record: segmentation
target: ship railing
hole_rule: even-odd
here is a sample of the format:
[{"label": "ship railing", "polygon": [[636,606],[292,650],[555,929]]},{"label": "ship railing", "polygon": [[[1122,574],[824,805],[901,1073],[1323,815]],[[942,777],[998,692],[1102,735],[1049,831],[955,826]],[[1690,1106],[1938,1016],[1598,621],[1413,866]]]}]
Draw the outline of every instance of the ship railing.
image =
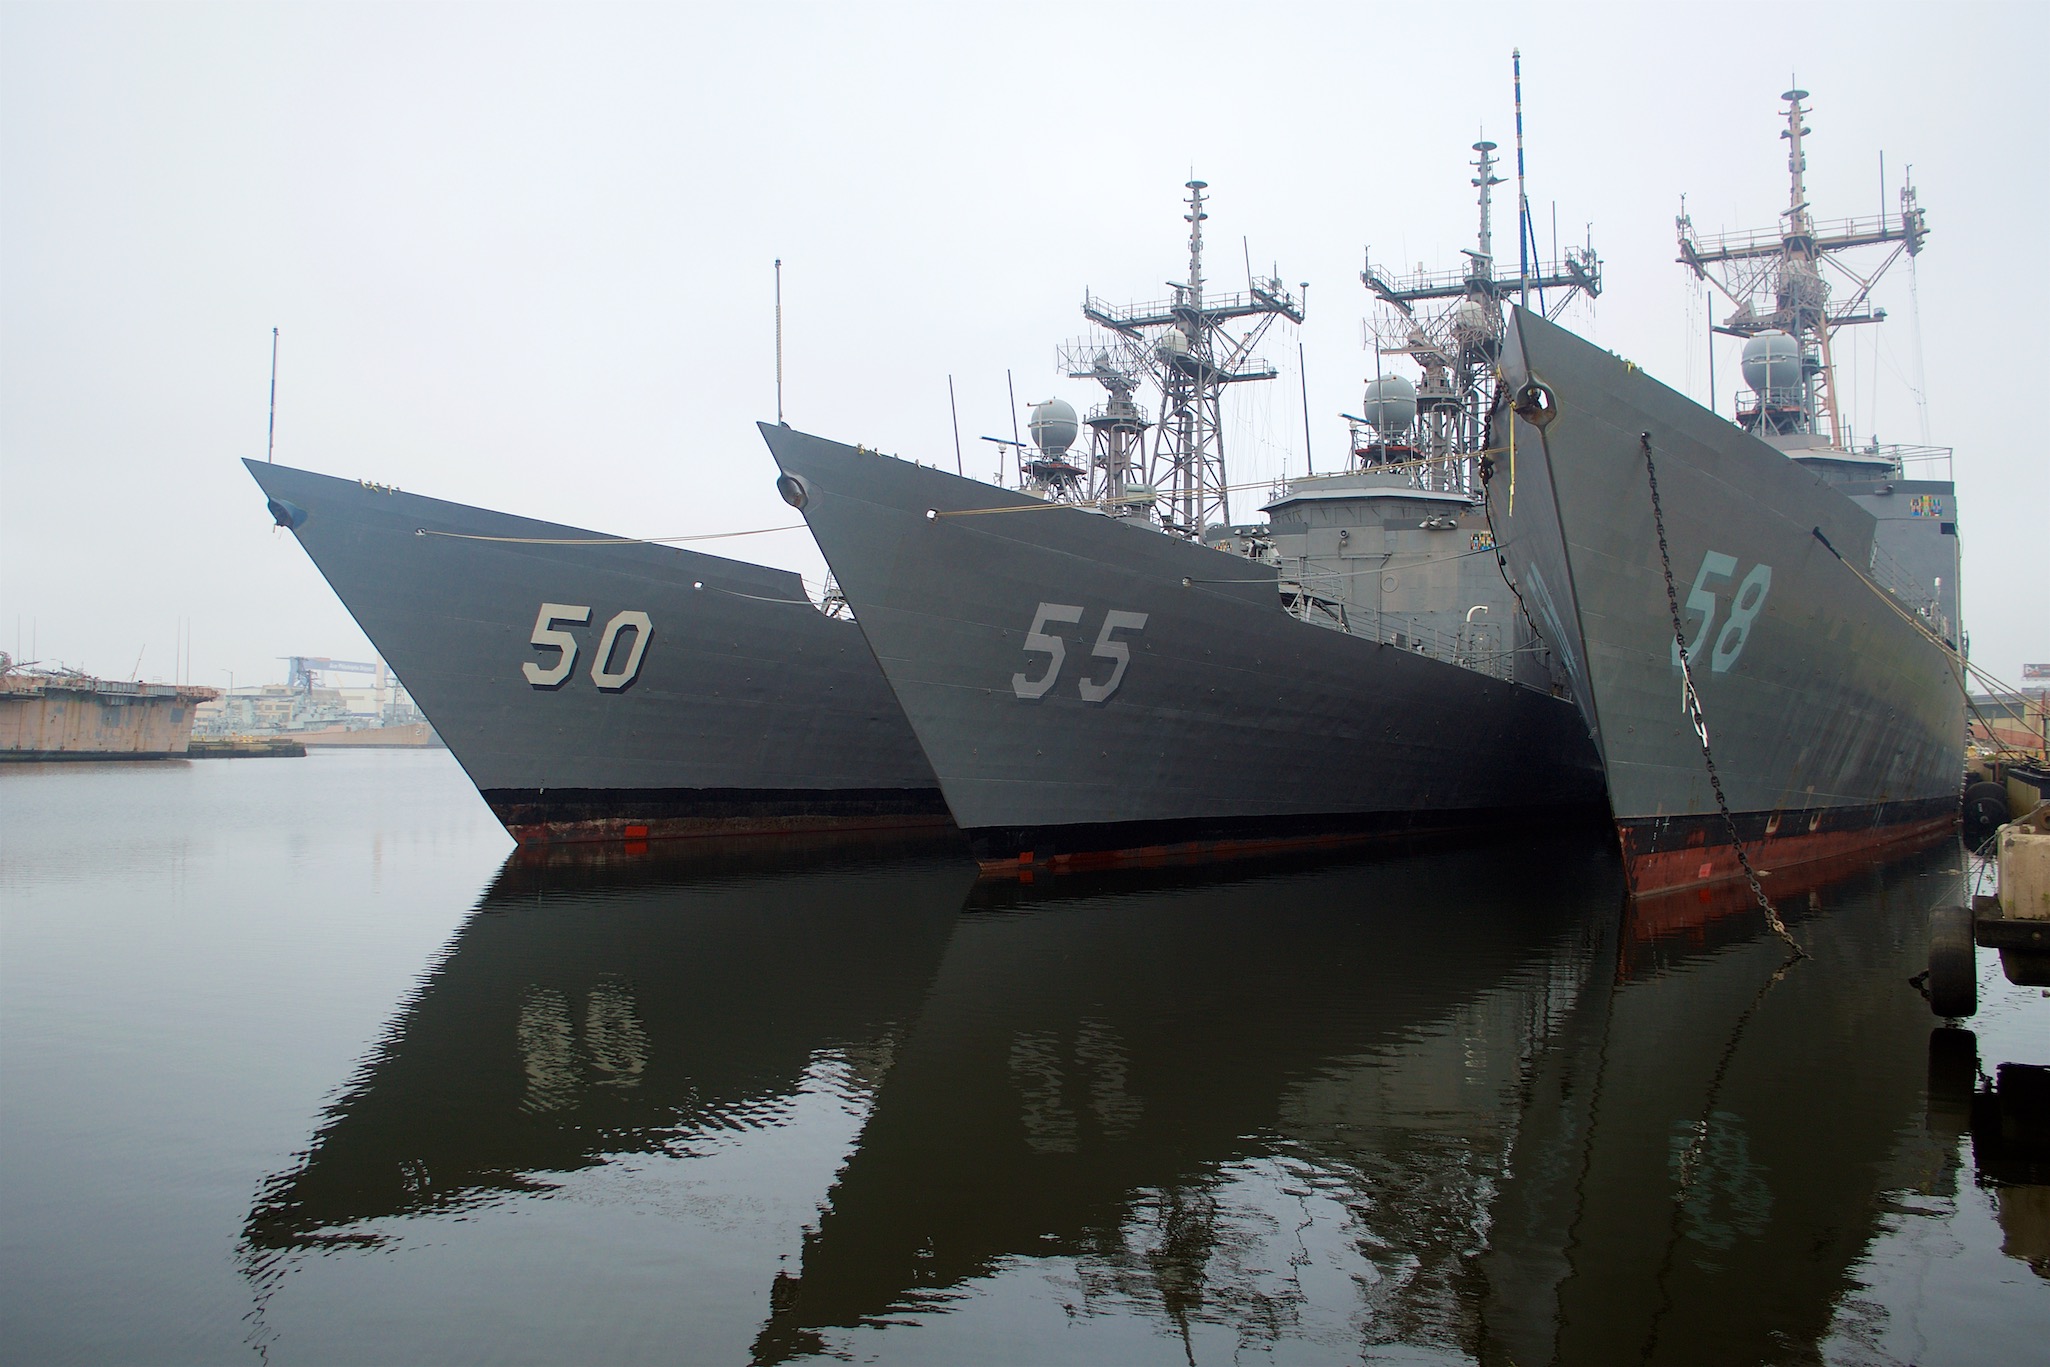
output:
[{"label": "ship railing", "polygon": [[1120,407],[1107,402],[1091,407],[1083,418],[1084,423],[1093,427],[1100,424],[1125,423],[1137,427],[1151,426],[1148,410],[1145,405],[1129,401]]},{"label": "ship railing", "polygon": [[1945,640],[1955,642],[1956,638],[1952,623],[1943,611],[1940,586],[1933,582],[1924,582],[1874,545],[1869,570],[1870,579]]},{"label": "ship railing", "polygon": [[[1911,224],[1897,214],[1880,214],[1811,222],[1812,235],[1824,250],[1839,250],[1850,247],[1917,238],[1926,232],[1919,217]],[[1789,234],[1784,224],[1773,228],[1731,231],[1708,235],[1685,231],[1682,236],[1682,251],[1705,262],[1776,255],[1783,250]]]},{"label": "ship railing", "polygon": [[1351,573],[1301,574],[1280,580],[1281,593],[1290,613],[1302,620],[1393,647],[1408,650],[1508,682],[1512,677],[1515,652],[1502,650],[1493,624],[1473,626],[1449,633],[1421,623],[1416,616],[1354,606],[1345,600],[1345,589]]},{"label": "ship railing", "polygon": [[[1122,333],[1176,323],[1193,302],[1185,292],[1178,292],[1172,299],[1117,305],[1086,292],[1082,311],[1089,320]],[[1269,288],[1224,294],[1204,294],[1198,307],[1204,315],[1236,317],[1275,313],[1300,321],[1301,303],[1284,287],[1270,280]]]},{"label": "ship railing", "polygon": [[32,680],[43,689],[128,697],[177,697],[180,691],[177,685],[135,681],[99,679],[81,675],[52,674],[48,675],[24,675],[20,677]]},{"label": "ship railing", "polygon": [[1893,459],[1897,477],[1950,481],[1951,477],[1953,447],[1914,445],[1884,445],[1874,444],[1862,449],[1861,454],[1875,454]]}]

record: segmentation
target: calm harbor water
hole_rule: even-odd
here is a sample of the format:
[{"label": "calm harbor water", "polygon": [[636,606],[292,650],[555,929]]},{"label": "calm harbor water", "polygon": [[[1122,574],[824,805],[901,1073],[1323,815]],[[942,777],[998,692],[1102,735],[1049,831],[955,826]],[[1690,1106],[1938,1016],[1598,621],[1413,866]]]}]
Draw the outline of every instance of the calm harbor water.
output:
[{"label": "calm harbor water", "polygon": [[977,887],[972,866],[946,847],[595,850],[551,862],[520,859],[446,753],[322,753],[303,760],[23,767],[0,771],[0,1344],[8,1362],[805,1362],[2021,1363],[2050,1338],[2050,1188],[2017,1152],[1970,1131],[1968,1094],[2050,1061],[2050,999],[2006,984],[1988,954],[1972,1037],[1931,1038],[1935,1022],[1905,980],[1922,966],[1922,913],[1970,874],[1952,846],[1781,898],[1812,958],[1775,977],[1785,955],[1741,899],[1685,897],[1625,911],[1614,857],[1599,843],[1390,848],[1350,858]]}]

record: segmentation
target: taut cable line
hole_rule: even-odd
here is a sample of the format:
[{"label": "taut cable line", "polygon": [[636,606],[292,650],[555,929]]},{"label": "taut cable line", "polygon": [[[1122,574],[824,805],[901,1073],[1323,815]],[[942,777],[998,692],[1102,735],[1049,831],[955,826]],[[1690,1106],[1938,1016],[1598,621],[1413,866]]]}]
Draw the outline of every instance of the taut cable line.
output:
[{"label": "taut cable line", "polygon": [[595,546],[668,545],[728,539],[805,529],[804,523],[729,532],[642,538],[630,537],[555,538],[481,535],[422,528],[415,530],[414,535],[422,537],[438,537],[488,543],[561,546],[591,545]]}]

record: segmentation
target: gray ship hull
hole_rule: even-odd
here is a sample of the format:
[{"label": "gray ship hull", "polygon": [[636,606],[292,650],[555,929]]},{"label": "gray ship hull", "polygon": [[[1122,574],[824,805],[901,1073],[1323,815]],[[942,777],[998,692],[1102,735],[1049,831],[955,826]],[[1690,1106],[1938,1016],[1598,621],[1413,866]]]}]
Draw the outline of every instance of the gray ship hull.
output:
[{"label": "gray ship hull", "polygon": [[1515,310],[1504,372],[1519,417],[1497,408],[1498,449],[1514,426],[1513,453],[1498,456],[1489,487],[1490,506],[1512,573],[1565,670],[1601,753],[1633,889],[1639,892],[1717,881],[1741,872],[1695,731],[1682,707],[1682,681],[1647,475],[1646,442],[1655,465],[1673,581],[1716,772],[1753,865],[1770,868],[1943,834],[1954,824],[1963,762],[1964,706],[1950,655],[1897,604],[1851,568],[1873,562],[1874,516],[1810,470],[1618,359],[1525,311]]},{"label": "gray ship hull", "polygon": [[946,814],[935,781],[855,625],[825,616],[808,601],[797,574],[675,548],[642,544],[545,544],[554,541],[603,541],[599,534],[254,461],[246,462],[280,522],[288,526],[509,831],[524,842],[945,824]]},{"label": "gray ship hull", "polygon": [[1446,829],[1516,812],[1520,821],[1599,810],[1600,767],[1572,702],[1370,639],[1306,623],[1283,611],[1274,567],[1073,507],[1051,507],[1023,495],[767,424],[762,430],[805,516],[936,773],[957,822],[970,833],[987,870],[1038,864],[1073,867],[1109,856],[1209,854],[1383,832]]}]

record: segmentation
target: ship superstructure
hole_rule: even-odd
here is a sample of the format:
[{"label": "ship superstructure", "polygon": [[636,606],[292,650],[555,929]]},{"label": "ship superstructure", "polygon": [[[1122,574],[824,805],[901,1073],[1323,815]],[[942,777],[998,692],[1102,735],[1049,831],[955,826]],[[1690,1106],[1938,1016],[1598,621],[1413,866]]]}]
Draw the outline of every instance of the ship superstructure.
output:
[{"label": "ship superstructure", "polygon": [[[1550,691],[1565,692],[1542,642],[1502,581],[1478,465],[1486,454],[1487,410],[1497,383],[1507,304],[1534,292],[1559,313],[1576,297],[1599,297],[1602,266],[1591,245],[1535,265],[1521,252],[1514,275],[1496,266],[1492,203],[1496,143],[1474,144],[1479,227],[1463,269],[1394,278],[1368,262],[1360,278],[1379,305],[1365,332],[1375,359],[1360,414],[1350,414],[1347,469],[1287,480],[1262,509],[1269,519],[1263,547],[1279,567],[1286,604],[1299,617]],[[1390,367],[1398,361],[1416,367],[1417,378]]]}]

